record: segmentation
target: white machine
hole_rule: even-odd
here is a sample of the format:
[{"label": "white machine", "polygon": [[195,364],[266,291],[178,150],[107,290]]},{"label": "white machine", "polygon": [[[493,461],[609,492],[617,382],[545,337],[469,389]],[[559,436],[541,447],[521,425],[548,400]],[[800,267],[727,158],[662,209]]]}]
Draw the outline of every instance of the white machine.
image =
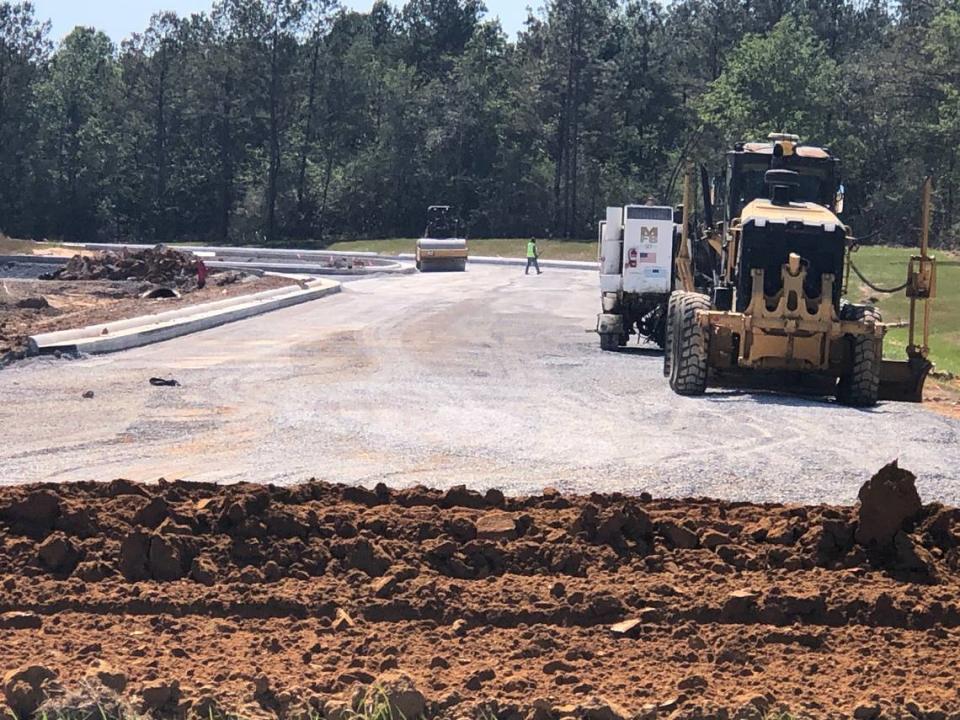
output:
[{"label": "white machine", "polygon": [[597,329],[603,350],[614,350],[628,342],[630,334],[635,333],[647,337],[662,346],[664,341],[666,308],[673,281],[674,256],[678,231],[674,221],[674,209],[667,206],[629,205],[625,207],[609,207],[606,211],[606,219],[599,224],[599,254],[602,313],[598,315]]}]

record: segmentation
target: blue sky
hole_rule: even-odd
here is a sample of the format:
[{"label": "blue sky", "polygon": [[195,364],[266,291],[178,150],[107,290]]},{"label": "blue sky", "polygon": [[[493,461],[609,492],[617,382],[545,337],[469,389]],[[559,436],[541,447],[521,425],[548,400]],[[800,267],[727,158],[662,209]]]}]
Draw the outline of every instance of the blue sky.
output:
[{"label": "blue sky", "polygon": [[[106,32],[117,44],[131,33],[142,30],[147,26],[150,16],[157,11],[172,10],[182,14],[208,10],[212,4],[210,0],[34,0],[38,16],[43,19],[50,19],[52,23],[52,39],[58,41],[77,25],[93,26]],[[485,0],[489,15],[496,15],[500,17],[505,30],[512,36],[521,28],[527,14],[526,5],[539,6],[541,0]],[[369,10],[374,0],[341,0],[343,5],[360,10]]]}]

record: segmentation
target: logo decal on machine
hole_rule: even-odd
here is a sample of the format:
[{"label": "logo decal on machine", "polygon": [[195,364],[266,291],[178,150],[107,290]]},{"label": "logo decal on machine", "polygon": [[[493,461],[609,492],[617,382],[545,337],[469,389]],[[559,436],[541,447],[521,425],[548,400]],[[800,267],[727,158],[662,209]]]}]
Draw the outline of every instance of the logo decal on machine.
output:
[{"label": "logo decal on machine", "polygon": [[640,265],[656,265],[657,261],[657,254],[649,252],[640,252],[635,248],[631,248],[628,252],[627,268],[636,268]]},{"label": "logo decal on machine", "polygon": [[641,227],[640,232],[640,240],[644,243],[654,244],[658,242],[658,227]]}]

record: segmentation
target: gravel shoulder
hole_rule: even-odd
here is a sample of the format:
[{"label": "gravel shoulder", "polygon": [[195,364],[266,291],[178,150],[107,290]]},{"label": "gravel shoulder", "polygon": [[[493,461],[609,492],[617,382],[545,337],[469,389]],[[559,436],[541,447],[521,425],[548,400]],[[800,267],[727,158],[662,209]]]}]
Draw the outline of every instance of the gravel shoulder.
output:
[{"label": "gravel shoulder", "polygon": [[[337,482],[446,487],[464,483],[480,489],[498,487],[509,493],[531,493],[550,485],[569,492],[616,491],[677,497],[706,496],[735,500],[851,503],[864,478],[896,456],[917,473],[922,494],[928,499],[960,504],[960,422],[914,405],[885,403],[866,411],[840,407],[826,400],[718,389],[699,399],[672,395],[663,379],[661,355],[650,348],[633,347],[622,353],[602,353],[592,329],[598,300],[594,272],[557,271],[526,277],[518,269],[474,266],[466,273],[364,279],[350,283],[334,297],[141,349],[78,361],[29,360],[0,373],[6,441],[0,449],[0,483],[118,478],[294,483],[313,477]],[[179,379],[181,388],[153,388],[146,381],[157,374]]]}]

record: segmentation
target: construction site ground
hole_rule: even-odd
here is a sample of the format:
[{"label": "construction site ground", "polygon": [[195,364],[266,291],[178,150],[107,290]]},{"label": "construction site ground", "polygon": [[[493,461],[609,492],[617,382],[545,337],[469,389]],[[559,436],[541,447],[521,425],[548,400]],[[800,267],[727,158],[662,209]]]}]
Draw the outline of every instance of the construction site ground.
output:
[{"label": "construction site ground", "polygon": [[[535,720],[569,718],[705,720],[787,718],[952,719],[960,717],[957,664],[960,659],[960,510],[925,505],[888,469],[894,482],[876,480],[862,508],[672,500],[596,493],[578,498],[549,489],[530,497],[505,497],[498,491],[361,488],[309,483],[283,488],[242,485],[100,483],[7,487],[0,490],[0,620],[6,702],[16,712],[56,717],[66,709],[93,708],[99,718],[146,712],[155,716],[347,718],[371,687],[395,704],[395,713],[363,716]],[[873,542],[887,531],[888,550]]]},{"label": "construction site ground", "polygon": [[[828,399],[714,388],[703,398],[676,398],[665,385],[660,352],[644,346],[603,354],[590,324],[598,302],[593,272],[553,271],[527,277],[517,268],[473,266],[465,273],[359,279],[332,297],[145,348],[82,359],[29,358],[0,372],[0,593],[1,701],[22,717],[172,718],[277,717],[302,720],[376,718],[377,702],[393,704],[392,717],[493,720],[749,720],[790,719],[955,720],[960,717],[960,510],[960,421],[915,405],[887,403],[866,411],[840,407]],[[861,508],[854,507],[862,483],[894,457],[915,472],[923,507],[910,487],[876,481]],[[180,386],[156,387],[152,377],[176,379]]]},{"label": "construction site ground", "polygon": [[[716,388],[702,398],[675,397],[662,377],[662,355],[654,348],[634,345],[619,353],[601,353],[592,325],[598,302],[594,272],[552,271],[526,277],[520,268],[473,266],[466,272],[363,279],[347,284],[339,295],[122,354],[73,360],[29,359],[0,372],[1,417],[6,438],[0,449],[0,482],[180,478],[195,480],[294,483],[310,477],[349,483],[425,484],[443,489],[458,484],[530,494],[550,485],[567,492],[619,491],[677,497],[702,496],[760,502],[851,503],[862,479],[896,456],[917,473],[924,498],[960,504],[960,422],[911,404],[885,403],[868,410],[846,408],[824,399]],[[154,388],[147,380],[161,375],[179,380],[180,388]]]},{"label": "construction site ground", "polygon": [[[293,284],[292,279],[269,276],[262,277],[250,276],[248,281],[219,286],[214,275],[206,288],[193,290],[175,298],[147,299],[139,297],[146,287],[140,281],[82,281],[15,279],[0,279],[0,359],[9,354],[14,357],[26,352],[28,336],[60,330],[74,329],[102,323],[158,313],[173,309],[267,290]],[[46,305],[23,307],[16,306],[20,300],[42,298]]]}]

